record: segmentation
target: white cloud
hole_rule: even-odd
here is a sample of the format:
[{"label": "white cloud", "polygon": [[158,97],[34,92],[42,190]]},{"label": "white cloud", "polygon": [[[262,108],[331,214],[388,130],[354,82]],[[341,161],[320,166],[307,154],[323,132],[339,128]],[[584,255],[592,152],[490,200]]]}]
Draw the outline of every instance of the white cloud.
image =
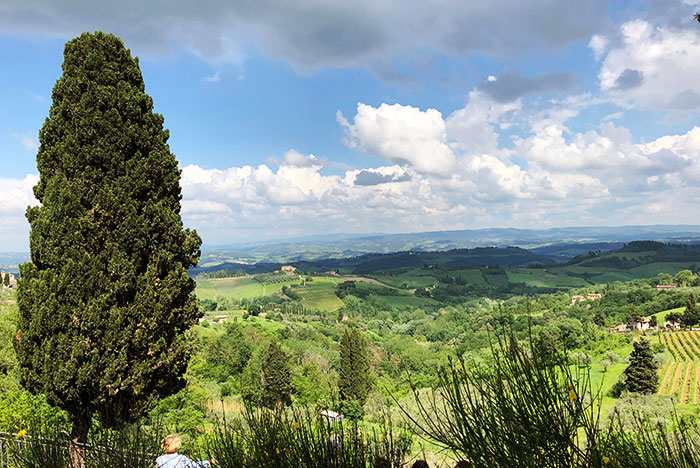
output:
[{"label": "white cloud", "polygon": [[[599,77],[601,89],[614,101],[620,104],[656,109],[683,111],[700,109],[700,28],[675,29],[671,27],[655,27],[646,21],[636,20],[620,25],[619,42],[610,47],[602,62]],[[592,40],[590,46],[596,52],[598,46]]]},{"label": "white cloud", "polygon": [[377,108],[358,102],[354,123],[351,124],[338,112],[338,120],[347,132],[347,141],[350,146],[357,147],[367,154],[375,155],[397,164],[414,169],[420,173],[446,175],[451,171],[455,163],[455,157],[447,143],[445,123],[440,112],[434,109],[421,110],[410,106],[382,104]]},{"label": "white cloud", "polygon": [[219,83],[221,80],[221,71],[217,71],[212,75],[203,77],[202,80],[204,82],[215,83]]},{"label": "white cloud", "polygon": [[599,35],[593,35],[588,44],[594,54],[595,60],[600,60],[604,54],[608,47],[609,43],[608,39],[603,36]]},{"label": "white cloud", "polygon": [[469,93],[467,105],[453,112],[446,120],[446,130],[452,149],[469,154],[481,154],[486,153],[494,155],[499,154],[505,157],[509,152],[501,149],[498,140],[497,128],[507,122],[511,121],[521,108],[520,99],[507,103],[495,103],[480,92],[475,90]]},{"label": "white cloud", "polygon": [[291,149],[285,153],[281,162],[280,165],[299,167],[308,167],[319,166],[319,167],[323,165],[319,159],[312,154],[304,155],[295,150]]},{"label": "white cloud", "polygon": [[22,179],[0,178],[0,246],[0,250],[7,251],[28,251],[28,245],[29,225],[24,215],[28,206],[37,206],[38,202],[33,195],[33,188],[39,180],[38,175],[29,174]]},{"label": "white cloud", "polygon": [[33,194],[33,188],[39,180],[38,175],[29,174],[23,179],[0,178],[0,187],[3,187],[0,191],[0,214],[7,215],[23,215],[27,207],[37,205],[38,203]]},{"label": "white cloud", "polygon": [[35,137],[30,136],[26,134],[16,133],[10,135],[11,137],[20,141],[21,145],[26,149],[30,151],[34,151],[38,149],[39,144]]}]

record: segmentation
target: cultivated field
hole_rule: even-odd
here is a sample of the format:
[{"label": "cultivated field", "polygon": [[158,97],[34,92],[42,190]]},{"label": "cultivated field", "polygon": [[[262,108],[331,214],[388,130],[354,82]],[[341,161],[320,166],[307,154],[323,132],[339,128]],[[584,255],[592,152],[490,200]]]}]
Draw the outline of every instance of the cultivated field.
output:
[{"label": "cultivated field", "polygon": [[662,333],[660,340],[666,347],[671,358],[670,362],[659,371],[660,381],[658,395],[676,396],[681,404],[687,403],[700,404],[700,332],[692,332],[684,331],[682,332]]},{"label": "cultivated field", "polygon": [[300,288],[295,288],[294,292],[302,298],[302,304],[304,309],[312,311],[317,310],[324,312],[331,312],[340,309],[344,304],[335,294],[335,289],[337,284],[343,280],[332,278],[314,277],[312,281],[307,283],[306,287]]},{"label": "cultivated field", "polygon": [[238,300],[245,299],[252,299],[256,297],[261,297],[275,292],[279,290],[284,286],[288,286],[292,284],[297,284],[301,281],[295,276],[289,281],[264,285],[256,281],[250,276],[245,277],[223,278],[206,279],[198,278],[196,293],[200,300],[207,299],[215,300],[220,300],[224,298],[230,298]]}]

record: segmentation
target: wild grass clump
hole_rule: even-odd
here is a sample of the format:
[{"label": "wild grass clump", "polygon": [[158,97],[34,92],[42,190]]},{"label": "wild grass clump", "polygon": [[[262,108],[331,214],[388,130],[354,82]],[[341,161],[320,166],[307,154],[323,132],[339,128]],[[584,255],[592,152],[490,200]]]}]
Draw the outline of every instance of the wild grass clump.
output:
[{"label": "wild grass clump", "polygon": [[[107,429],[97,430],[90,434],[89,443],[84,445],[78,445],[79,460],[71,460],[70,453],[71,442],[65,430],[45,428],[32,430],[31,436],[24,430],[3,440],[3,456],[9,460],[11,468],[153,468],[155,459],[161,450],[162,431],[160,427],[145,427],[138,425],[126,425],[117,430]],[[35,424],[37,428],[42,426]]]},{"label": "wild grass clump", "polygon": [[698,431],[674,415],[675,424],[659,424],[635,412],[635,424],[629,427],[615,411],[609,418],[601,418],[601,393],[591,388],[590,369],[587,365],[571,360],[564,354],[540,351],[537,346],[522,346],[511,332],[496,338],[492,348],[493,360],[487,364],[464,360],[452,361],[438,371],[438,383],[427,398],[414,387],[413,392],[417,410],[412,414],[405,412],[416,433],[471,463],[473,467],[536,467],[569,468],[624,466],[629,467],[683,467],[700,466],[700,449]]},{"label": "wild grass clump", "polygon": [[[365,427],[343,421],[332,423],[306,409],[280,410],[254,409],[248,408],[241,417],[230,421],[223,420],[196,445],[187,444],[184,451],[190,458],[202,460],[217,459],[217,467],[228,468],[363,468],[402,468],[407,455],[412,446],[412,436],[404,430],[394,427],[390,421]],[[3,447],[14,468],[153,468],[157,456],[161,454],[161,442],[167,431],[159,425],[146,427],[135,425],[113,430],[99,430],[90,435],[90,443],[81,449],[82,457],[80,462],[71,461],[69,452],[70,442],[65,431],[45,431],[30,436],[23,433],[5,441]]]},{"label": "wild grass clump", "polygon": [[272,411],[261,409],[247,409],[242,420],[219,424],[210,436],[209,451],[221,468],[265,468],[269,467],[290,468],[333,468],[341,466],[348,468],[398,468],[404,466],[405,458],[412,445],[412,436],[405,431],[395,429],[389,422],[373,429],[363,428],[354,423],[338,422],[333,423],[306,410]]}]

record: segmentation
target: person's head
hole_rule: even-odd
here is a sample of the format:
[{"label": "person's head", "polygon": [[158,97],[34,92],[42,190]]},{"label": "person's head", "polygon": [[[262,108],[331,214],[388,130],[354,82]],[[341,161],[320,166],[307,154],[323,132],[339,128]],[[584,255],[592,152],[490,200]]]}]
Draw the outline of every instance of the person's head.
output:
[{"label": "person's head", "polygon": [[412,466],[412,468],[429,468],[429,467],[428,463],[424,460],[420,459],[422,460],[417,460]]},{"label": "person's head", "polygon": [[165,437],[162,444],[162,447],[165,453],[168,454],[176,453],[181,446],[182,443],[180,437],[177,435],[172,434]]},{"label": "person's head", "polygon": [[457,462],[454,468],[470,468],[471,466],[470,462],[463,460],[461,460]]}]

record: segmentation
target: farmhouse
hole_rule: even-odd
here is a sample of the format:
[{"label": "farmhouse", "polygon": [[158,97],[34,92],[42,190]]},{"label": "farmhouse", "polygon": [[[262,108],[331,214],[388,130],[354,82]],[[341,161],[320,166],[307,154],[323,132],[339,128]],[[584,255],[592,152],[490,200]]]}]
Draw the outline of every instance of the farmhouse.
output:
[{"label": "farmhouse", "polygon": [[296,267],[288,265],[280,267],[280,270],[288,275],[293,275],[296,270]]},{"label": "farmhouse", "polygon": [[577,302],[581,302],[586,300],[587,299],[583,296],[579,295],[574,295],[573,297],[572,295],[570,306],[574,305]]},{"label": "farmhouse", "polygon": [[635,322],[634,325],[632,329],[637,330],[644,331],[649,329],[650,327],[649,322],[650,324],[650,319],[647,317],[643,317],[639,322]]},{"label": "farmhouse", "polygon": [[658,285],[656,286],[657,290],[665,290],[670,289],[674,289],[677,287],[674,285]]},{"label": "farmhouse", "polygon": [[622,324],[615,327],[610,328],[609,331],[612,333],[623,333],[628,330],[628,328],[627,324]]}]

